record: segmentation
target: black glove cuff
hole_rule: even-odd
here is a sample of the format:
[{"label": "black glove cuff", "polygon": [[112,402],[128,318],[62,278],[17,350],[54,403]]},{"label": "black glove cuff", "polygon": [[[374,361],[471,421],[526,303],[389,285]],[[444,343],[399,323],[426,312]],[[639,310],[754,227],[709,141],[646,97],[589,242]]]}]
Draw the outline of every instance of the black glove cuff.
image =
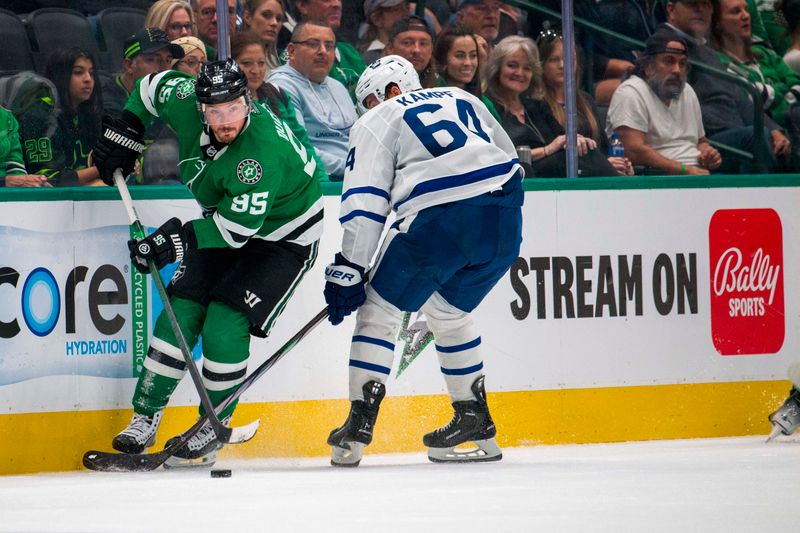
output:
[{"label": "black glove cuff", "polygon": [[125,125],[133,130],[137,134],[139,139],[143,138],[145,130],[144,126],[138,116],[131,112],[127,110],[123,110],[121,116],[121,120]]},{"label": "black glove cuff", "polygon": [[334,264],[347,266],[357,270],[363,279],[365,268],[351,262],[345,258],[341,252],[339,252],[335,255]]}]

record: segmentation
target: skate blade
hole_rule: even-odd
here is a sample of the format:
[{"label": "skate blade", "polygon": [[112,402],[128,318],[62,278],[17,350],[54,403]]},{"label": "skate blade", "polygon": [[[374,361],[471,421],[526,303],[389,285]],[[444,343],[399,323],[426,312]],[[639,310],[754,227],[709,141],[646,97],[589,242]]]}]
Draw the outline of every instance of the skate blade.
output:
[{"label": "skate blade", "polygon": [[217,456],[217,452],[216,451],[199,458],[191,459],[181,458],[173,456],[166,460],[163,465],[165,469],[199,468],[204,467],[211,467],[215,464]]},{"label": "skate blade", "polygon": [[772,429],[770,434],[767,438],[765,442],[768,443],[770,442],[780,435],[784,433],[783,429],[778,425],[773,423]]},{"label": "skate blade", "polygon": [[332,450],[331,465],[338,467],[356,467],[358,466],[363,455],[363,449],[365,445],[362,443],[351,441],[343,442],[339,445],[332,446]]},{"label": "skate blade", "polygon": [[431,462],[442,463],[446,463],[455,462],[459,463],[474,462],[483,462],[500,461],[502,458],[502,451],[496,443],[495,438],[472,441],[476,448],[467,450],[459,450],[457,446],[448,448],[429,448],[428,453],[428,457]]}]

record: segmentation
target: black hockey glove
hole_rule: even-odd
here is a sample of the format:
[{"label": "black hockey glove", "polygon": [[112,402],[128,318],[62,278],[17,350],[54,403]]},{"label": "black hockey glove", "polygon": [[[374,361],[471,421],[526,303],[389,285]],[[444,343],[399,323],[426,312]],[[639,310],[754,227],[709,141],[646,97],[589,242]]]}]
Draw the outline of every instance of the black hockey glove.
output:
[{"label": "black hockey glove", "polygon": [[353,312],[364,303],[366,298],[365,289],[364,269],[357,265],[346,260],[341,253],[337,253],[334,262],[325,269],[325,276],[326,282],[324,292],[325,301],[328,305],[328,319],[332,325],[339,325],[347,315]]},{"label": "black hockey glove", "polygon": [[158,269],[170,263],[181,260],[188,249],[196,247],[196,239],[191,222],[183,225],[178,218],[171,218],[150,235],[142,239],[132,239],[128,241],[131,260],[136,269],[142,273],[149,273],[148,260],[152,259]]},{"label": "black hockey glove", "polygon": [[95,145],[92,154],[92,164],[97,167],[101,179],[108,185],[114,186],[113,175],[114,171],[119,168],[124,176],[128,176],[134,169],[136,161],[144,150],[143,131],[140,125],[135,125],[125,120],[105,115],[102,121],[102,135]]}]

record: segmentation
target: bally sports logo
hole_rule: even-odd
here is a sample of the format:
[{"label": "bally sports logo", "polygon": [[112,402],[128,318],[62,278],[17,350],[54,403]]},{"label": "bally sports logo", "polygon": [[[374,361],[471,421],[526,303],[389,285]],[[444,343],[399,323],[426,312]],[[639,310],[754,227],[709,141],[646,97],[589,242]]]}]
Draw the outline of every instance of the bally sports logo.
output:
[{"label": "bally sports logo", "polygon": [[782,346],[785,333],[783,271],[782,227],[779,215],[772,209],[734,209],[716,211],[712,217],[709,228],[709,248],[711,283],[711,327],[714,346],[721,355],[769,354],[778,352]]}]

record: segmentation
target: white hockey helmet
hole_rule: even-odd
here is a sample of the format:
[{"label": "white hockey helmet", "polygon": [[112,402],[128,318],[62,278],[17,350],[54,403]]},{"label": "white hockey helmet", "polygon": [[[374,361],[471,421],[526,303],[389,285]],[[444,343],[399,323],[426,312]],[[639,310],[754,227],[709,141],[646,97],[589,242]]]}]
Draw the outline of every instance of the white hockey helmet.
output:
[{"label": "white hockey helmet", "polygon": [[365,99],[371,94],[375,95],[380,103],[385,100],[386,87],[391,83],[397,84],[403,94],[404,93],[422,88],[418,75],[411,62],[399,55],[390,55],[378,59],[369,65],[360,76],[355,91],[357,102],[357,107],[360,114],[365,114],[368,110],[364,104]]}]

